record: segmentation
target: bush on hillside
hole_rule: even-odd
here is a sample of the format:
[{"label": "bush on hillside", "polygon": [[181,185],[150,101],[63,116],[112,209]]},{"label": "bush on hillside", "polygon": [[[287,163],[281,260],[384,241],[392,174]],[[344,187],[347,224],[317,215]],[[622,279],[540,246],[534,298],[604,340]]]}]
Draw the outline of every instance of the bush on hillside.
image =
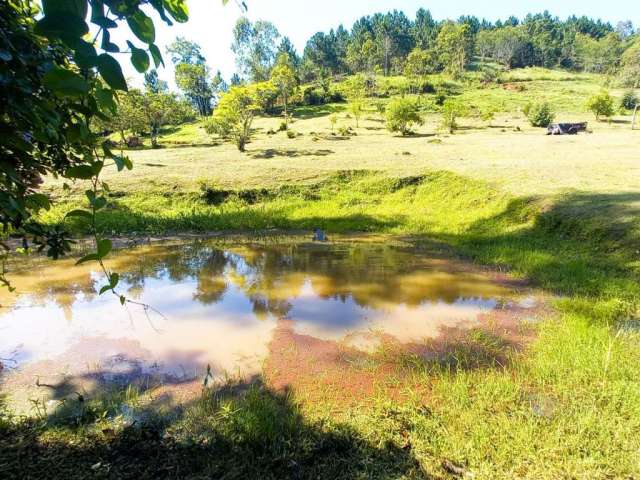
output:
[{"label": "bush on hillside", "polygon": [[638,97],[633,90],[628,90],[630,91],[625,92],[621,100],[621,107],[626,110],[634,110],[639,101]]},{"label": "bush on hillside", "polygon": [[344,102],[344,97],[339,91],[335,90],[325,91],[323,88],[314,86],[305,87],[302,93],[302,101],[305,105],[310,106],[321,105],[331,103]]},{"label": "bush on hillside", "polygon": [[421,125],[423,121],[419,113],[418,105],[415,101],[408,98],[397,98],[389,102],[386,109],[386,119],[387,129],[392,132],[398,132],[404,135],[410,134],[412,126],[417,125]]},{"label": "bush on hillside", "polygon": [[546,128],[555,120],[555,113],[549,103],[545,102],[528,103],[524,109],[524,113],[532,126]]},{"label": "bush on hillside", "polygon": [[442,114],[443,114],[441,127],[453,134],[458,126],[456,119],[467,114],[467,110],[465,106],[460,102],[454,99],[447,99],[443,105]]},{"label": "bush on hillside", "polygon": [[615,112],[614,101],[610,94],[606,91],[602,91],[602,92],[589,98],[587,102],[587,108],[596,115],[596,120],[600,120],[601,117],[609,117],[613,116]]}]

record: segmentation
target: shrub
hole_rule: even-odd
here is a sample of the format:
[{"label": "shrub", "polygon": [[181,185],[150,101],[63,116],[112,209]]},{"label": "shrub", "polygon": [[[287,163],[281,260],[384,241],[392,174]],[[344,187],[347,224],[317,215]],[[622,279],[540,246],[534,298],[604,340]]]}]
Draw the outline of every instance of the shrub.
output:
[{"label": "shrub", "polygon": [[290,139],[292,139],[296,137],[297,135],[294,131],[290,130],[286,130],[287,137]]},{"label": "shrub", "polygon": [[457,118],[466,114],[466,109],[463,104],[453,99],[448,99],[444,102],[443,109],[442,127],[447,130],[451,133],[453,133],[457,127]]},{"label": "shrub", "polygon": [[204,125],[205,131],[210,134],[215,134],[223,138],[228,139],[234,142],[240,151],[244,151],[246,143],[250,141],[252,130],[252,121],[261,109],[256,99],[255,92],[248,87],[232,87],[228,92],[223,95],[213,115]]},{"label": "shrub", "polygon": [[524,113],[532,126],[537,127],[547,127],[555,120],[555,113],[549,103],[545,102],[528,103],[524,109]]},{"label": "shrub", "polygon": [[341,136],[345,137],[350,136],[355,136],[356,134],[354,130],[349,126],[343,126],[338,128],[338,132]]},{"label": "shrub", "polygon": [[625,92],[621,100],[621,107],[626,110],[634,110],[639,103],[638,97],[633,90],[628,90],[630,91]]},{"label": "shrub", "polygon": [[335,128],[338,121],[338,116],[334,113],[329,116],[329,120],[331,125],[331,130],[333,134]]},{"label": "shrub", "polygon": [[399,132],[403,135],[411,134],[411,127],[414,125],[422,125],[423,121],[419,113],[418,107],[416,102],[407,98],[397,98],[388,103],[386,110],[386,117],[387,129],[392,132]]},{"label": "shrub", "polygon": [[611,117],[615,112],[614,101],[610,94],[606,91],[602,91],[602,92],[589,98],[587,102],[587,108],[596,115],[596,120],[600,120],[601,117]]}]

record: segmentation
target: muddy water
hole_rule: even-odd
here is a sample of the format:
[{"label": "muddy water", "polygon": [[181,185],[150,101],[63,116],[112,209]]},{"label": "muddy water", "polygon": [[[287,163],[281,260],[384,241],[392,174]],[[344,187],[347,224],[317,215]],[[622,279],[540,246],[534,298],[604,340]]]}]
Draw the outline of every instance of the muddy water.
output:
[{"label": "muddy water", "polygon": [[284,383],[302,364],[299,358],[288,364],[282,359],[292,350],[312,349],[307,358],[313,364],[328,351],[375,352],[390,340],[398,344],[425,345],[449,332],[473,328],[487,322],[492,315],[511,310],[521,315],[533,314],[539,303],[522,285],[495,274],[437,256],[402,242],[344,238],[324,244],[295,239],[272,241],[195,241],[145,246],[116,252],[109,260],[109,267],[121,274],[121,290],[132,300],[153,306],[154,312],[132,305],[124,309],[112,295],[96,295],[104,280],[92,266],[74,266],[72,259],[55,262],[35,260],[11,276],[18,293],[0,296],[0,356],[4,364],[1,389],[25,400],[36,394],[58,399],[72,391],[109,383],[123,384],[141,380],[174,386],[202,381],[209,365],[213,377],[258,375],[268,364],[272,372],[288,370]]}]

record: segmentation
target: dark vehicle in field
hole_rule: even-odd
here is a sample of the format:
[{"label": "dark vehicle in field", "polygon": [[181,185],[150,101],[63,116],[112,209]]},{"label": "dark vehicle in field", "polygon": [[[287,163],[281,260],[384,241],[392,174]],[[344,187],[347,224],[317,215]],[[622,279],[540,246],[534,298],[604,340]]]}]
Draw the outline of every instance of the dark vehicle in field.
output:
[{"label": "dark vehicle in field", "polygon": [[550,124],[547,129],[547,135],[575,135],[579,132],[583,132],[587,131],[588,122],[582,122],[580,123],[558,123]]}]

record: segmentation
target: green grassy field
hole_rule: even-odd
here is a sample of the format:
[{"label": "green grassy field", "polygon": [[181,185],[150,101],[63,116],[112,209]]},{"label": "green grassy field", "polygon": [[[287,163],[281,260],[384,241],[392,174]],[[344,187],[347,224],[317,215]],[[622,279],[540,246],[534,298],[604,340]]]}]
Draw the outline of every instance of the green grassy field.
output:
[{"label": "green grassy field", "polygon": [[[266,135],[280,120],[265,117],[256,122],[256,136],[243,155],[228,144],[216,144],[194,123],[163,136],[164,149],[128,152],[136,165],[131,173],[109,172],[105,177],[111,188],[111,205],[99,218],[99,228],[109,234],[164,234],[189,231],[309,230],[318,226],[332,233],[363,231],[412,236],[416,241],[446,243],[455,254],[504,269],[559,297],[555,312],[536,326],[537,339],[524,353],[510,353],[507,364],[472,365],[462,361],[435,369],[408,360],[406,368],[428,394],[405,388],[400,402],[381,393],[362,405],[339,409],[332,401],[304,402],[305,392],[272,392],[267,385],[253,385],[239,396],[230,391],[207,394],[175,415],[153,420],[148,428],[124,427],[111,418],[115,404],[125,403],[144,411],[146,402],[137,396],[90,399],[71,423],[59,419],[21,420],[0,416],[0,472],[13,473],[26,458],[32,477],[53,468],[66,478],[83,478],[88,471],[98,477],[287,478],[407,478],[550,479],[640,478],[640,336],[637,319],[640,281],[640,131],[631,131],[628,115],[597,123],[583,108],[587,96],[602,89],[603,78],[534,69],[510,72],[510,80],[527,86],[521,93],[498,87],[465,91],[462,96],[470,102],[488,102],[502,110],[491,123],[475,118],[461,118],[462,129],[452,135],[439,132],[437,112],[410,138],[392,136],[372,106],[354,137],[333,136],[327,114],[338,111],[340,125],[354,125],[341,104],[299,109],[291,129],[301,135],[291,140],[282,133]],[[547,137],[542,130],[529,127],[518,109],[533,97],[551,100],[559,112],[558,120],[589,120],[591,133],[570,137]],[[43,218],[54,224],[81,201],[82,184],[65,193],[54,180],[47,185],[60,203]],[[68,226],[82,233],[80,224]]]}]

